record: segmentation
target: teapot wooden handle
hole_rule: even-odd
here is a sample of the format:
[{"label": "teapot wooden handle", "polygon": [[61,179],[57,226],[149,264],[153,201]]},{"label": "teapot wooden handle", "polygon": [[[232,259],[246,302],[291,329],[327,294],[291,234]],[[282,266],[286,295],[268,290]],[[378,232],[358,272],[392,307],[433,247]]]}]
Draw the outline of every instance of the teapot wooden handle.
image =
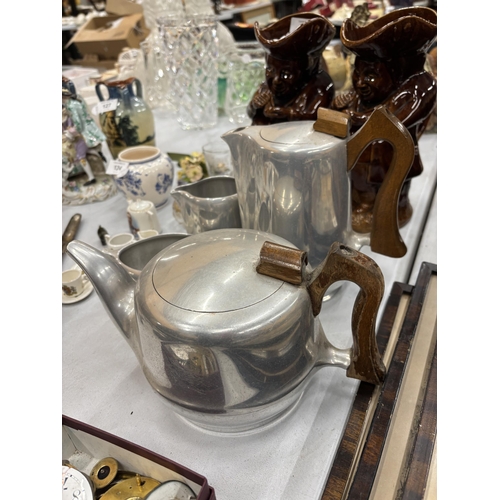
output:
[{"label": "teapot wooden handle", "polygon": [[347,376],[377,385],[383,382],[385,374],[385,368],[378,350],[375,335],[376,319],[384,291],[384,277],[379,267],[370,257],[337,242],[333,243],[327,256],[321,264],[309,274],[304,273],[307,263],[306,252],[267,241],[262,247],[257,272],[295,284],[305,284],[310,296],[314,317],[320,313],[323,297],[327,289],[337,281],[348,280],[361,287],[354,304],[351,324],[353,340],[351,352],[351,362],[347,370]]},{"label": "teapot wooden handle", "polygon": [[347,142],[347,167],[348,171],[352,169],[362,153],[372,142],[382,140],[389,142],[393,148],[393,155],[391,163],[375,201],[370,242],[371,249],[375,252],[392,257],[401,257],[406,254],[407,248],[399,233],[398,214],[398,205],[401,189],[414,160],[415,144],[409,132],[399,120],[383,106],[378,106],[372,113],[369,118],[359,131],[354,134]]}]

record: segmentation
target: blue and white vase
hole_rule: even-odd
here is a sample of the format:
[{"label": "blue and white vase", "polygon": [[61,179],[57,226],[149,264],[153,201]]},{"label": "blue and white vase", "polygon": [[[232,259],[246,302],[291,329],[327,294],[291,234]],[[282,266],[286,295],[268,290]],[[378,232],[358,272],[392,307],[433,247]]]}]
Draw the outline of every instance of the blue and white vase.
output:
[{"label": "blue and white vase", "polygon": [[128,168],[125,175],[116,179],[116,183],[119,190],[123,192],[128,200],[142,199],[151,201],[157,209],[163,207],[168,201],[172,187],[174,176],[174,164],[167,154],[162,153],[157,147],[151,146],[134,146],[126,149],[119,154],[118,159],[123,162],[128,163]]}]

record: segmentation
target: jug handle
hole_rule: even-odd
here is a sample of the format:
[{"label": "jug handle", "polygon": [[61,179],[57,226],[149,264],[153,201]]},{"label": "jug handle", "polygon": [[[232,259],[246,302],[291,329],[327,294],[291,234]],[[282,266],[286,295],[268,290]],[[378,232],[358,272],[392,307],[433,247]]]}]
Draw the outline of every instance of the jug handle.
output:
[{"label": "jug handle", "polygon": [[321,264],[308,274],[306,270],[307,260],[307,252],[266,241],[261,249],[257,272],[269,276],[297,285],[305,285],[310,297],[314,317],[320,313],[323,297],[327,289],[336,281],[347,280],[359,285],[360,289],[354,304],[351,323],[353,342],[351,353],[350,364],[347,369],[347,376],[377,385],[382,383],[386,371],[377,346],[375,334],[376,319],[385,288],[383,275],[379,267],[373,259],[338,242],[333,243],[326,257]]},{"label": "jug handle", "polygon": [[414,160],[415,146],[413,139],[407,129],[392,113],[388,112],[384,106],[378,106],[372,113],[365,123],[347,142],[347,170],[349,171],[353,168],[363,151],[374,141],[385,140],[393,146],[393,155],[390,166],[375,200],[372,228],[370,238],[370,247],[374,252],[391,257],[401,257],[406,254],[407,248],[399,232],[398,215],[398,205],[401,189]]},{"label": "jug handle", "polygon": [[101,91],[100,86],[107,86],[102,82],[98,82],[95,86],[95,90],[98,97],[100,101],[104,101],[105,100]]},{"label": "jug handle", "polygon": [[143,89],[142,84],[139,79],[135,78],[134,83],[135,83],[136,91],[136,96],[143,98]]}]

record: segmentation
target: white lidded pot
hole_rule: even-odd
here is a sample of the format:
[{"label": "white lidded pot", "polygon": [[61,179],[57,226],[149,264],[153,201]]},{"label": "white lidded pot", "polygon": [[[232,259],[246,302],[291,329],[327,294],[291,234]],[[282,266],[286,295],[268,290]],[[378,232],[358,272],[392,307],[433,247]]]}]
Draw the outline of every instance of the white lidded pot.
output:
[{"label": "white lidded pot", "polygon": [[119,161],[127,163],[128,167],[126,174],[115,179],[118,189],[130,200],[142,199],[151,201],[157,209],[163,207],[169,199],[174,177],[174,164],[168,155],[160,151],[160,149],[154,146],[134,146],[121,151],[118,157]]}]

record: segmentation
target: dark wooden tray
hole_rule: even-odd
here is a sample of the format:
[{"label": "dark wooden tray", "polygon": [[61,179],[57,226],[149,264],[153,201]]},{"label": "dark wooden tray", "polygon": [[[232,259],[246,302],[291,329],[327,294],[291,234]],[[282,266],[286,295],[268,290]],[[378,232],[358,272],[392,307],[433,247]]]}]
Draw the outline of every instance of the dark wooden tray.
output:
[{"label": "dark wooden tray", "polygon": [[391,500],[435,499],[435,463],[437,412],[437,298],[437,265],[422,263],[415,286],[394,282],[381,322],[377,336],[378,346],[387,368],[385,383],[378,387],[362,382],[359,387],[323,493],[322,500]]}]

